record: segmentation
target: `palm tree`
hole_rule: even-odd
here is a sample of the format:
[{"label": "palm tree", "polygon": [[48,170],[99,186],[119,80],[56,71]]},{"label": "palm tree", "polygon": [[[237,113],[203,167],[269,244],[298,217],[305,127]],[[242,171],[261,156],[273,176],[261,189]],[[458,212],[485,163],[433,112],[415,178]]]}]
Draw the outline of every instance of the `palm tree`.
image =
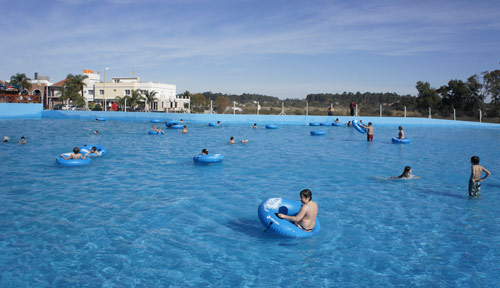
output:
[{"label": "palm tree", "polygon": [[151,106],[152,103],[156,100],[158,100],[156,96],[157,92],[156,91],[152,91],[144,90],[144,98],[146,99],[148,106],[148,111],[150,110]]},{"label": "palm tree", "polygon": [[17,73],[16,75],[12,76],[11,75],[10,83],[13,84],[18,85],[21,87],[20,92],[21,95],[24,90],[24,88],[28,88],[26,89],[30,90],[32,86],[31,82],[31,79],[27,77],[24,73]]},{"label": "palm tree", "polygon": [[121,96],[116,96],[115,98],[116,102],[119,106],[119,107],[123,109],[123,107],[125,107],[126,102],[130,103],[131,101],[130,102],[131,97],[127,95],[128,96],[119,97]]},{"label": "palm tree", "polygon": [[136,89],[131,91],[131,95],[130,98],[127,98],[127,101],[130,101],[130,106],[132,109],[136,107],[135,106],[139,105],[143,100],[142,92],[140,89]]},{"label": "palm tree", "polygon": [[76,75],[68,74],[66,80],[64,87],[64,92],[63,99],[70,99],[76,103],[79,106],[85,105],[84,92],[84,88],[87,84],[83,81],[89,76],[85,75]]},{"label": "palm tree", "polygon": [[88,78],[88,75],[74,75],[70,74],[67,76],[67,80],[66,85],[69,85],[75,87],[75,89],[80,91],[82,98],[84,95],[84,87],[86,87],[88,85],[83,81]]}]

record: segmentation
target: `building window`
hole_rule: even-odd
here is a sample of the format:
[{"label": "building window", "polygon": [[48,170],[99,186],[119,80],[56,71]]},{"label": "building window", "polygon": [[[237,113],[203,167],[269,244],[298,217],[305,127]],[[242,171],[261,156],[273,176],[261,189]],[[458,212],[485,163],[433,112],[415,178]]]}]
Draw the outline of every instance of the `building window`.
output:
[{"label": "building window", "polygon": [[104,95],[104,90],[102,89],[99,90],[99,95]]},{"label": "building window", "polygon": [[130,90],[125,90],[125,95],[128,95],[126,96],[130,95]]},{"label": "building window", "polygon": [[94,91],[92,90],[88,90],[88,93],[89,95],[93,95]]}]

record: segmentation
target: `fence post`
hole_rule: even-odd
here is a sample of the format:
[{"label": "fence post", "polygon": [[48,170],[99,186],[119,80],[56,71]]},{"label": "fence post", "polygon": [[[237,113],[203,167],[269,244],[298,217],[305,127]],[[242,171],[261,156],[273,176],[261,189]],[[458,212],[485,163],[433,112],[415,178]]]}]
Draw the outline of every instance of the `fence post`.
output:
[{"label": "fence post", "polygon": [[358,106],[356,103],[355,112],[355,117],[359,117],[358,114]]},{"label": "fence post", "polygon": [[453,118],[454,122],[456,119],[456,110],[457,109],[453,108]]},{"label": "fence post", "polygon": [[213,114],[212,100],[210,100],[210,114]]},{"label": "fence post", "polygon": [[308,102],[306,102],[306,116],[308,116]]},{"label": "fence post", "polygon": [[406,114],[407,110],[406,106],[404,106],[404,118],[406,118]]},{"label": "fence post", "polygon": [[431,107],[428,108],[429,113],[428,111],[428,117],[429,119],[432,118],[431,115]]},{"label": "fence post", "polygon": [[380,112],[380,116],[378,117],[382,117],[382,106],[380,103],[379,108]]},{"label": "fence post", "polygon": [[126,104],[127,98],[125,98],[124,101],[124,112],[126,112]]},{"label": "fence post", "polygon": [[258,101],[257,103],[257,115],[259,115],[260,107],[260,105]]},{"label": "fence post", "polygon": [[281,113],[278,114],[280,115],[286,115],[286,113],[284,111],[284,102],[282,102],[282,108]]},{"label": "fence post", "polygon": [[482,122],[482,112],[480,108],[479,111],[479,122]]},{"label": "fence post", "polygon": [[236,109],[235,105],[235,101],[233,101],[233,115],[235,115],[235,110],[236,112],[235,107]]}]

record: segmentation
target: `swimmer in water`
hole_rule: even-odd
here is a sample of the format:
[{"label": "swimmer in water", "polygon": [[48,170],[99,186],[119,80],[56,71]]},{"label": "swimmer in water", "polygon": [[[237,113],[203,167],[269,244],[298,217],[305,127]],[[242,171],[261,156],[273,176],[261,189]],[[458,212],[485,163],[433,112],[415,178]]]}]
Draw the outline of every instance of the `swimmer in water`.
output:
[{"label": "swimmer in water", "polygon": [[405,166],[404,170],[402,174],[398,176],[394,176],[389,179],[418,179],[421,177],[415,176],[412,173],[412,168],[409,166]]},{"label": "swimmer in water", "polygon": [[276,216],[282,219],[286,219],[294,222],[296,226],[307,232],[311,232],[314,229],[316,217],[318,212],[318,206],[316,202],[312,201],[312,193],[309,189],[305,189],[300,192],[300,199],[303,204],[299,212],[296,216],[291,216],[277,212]]},{"label": "swimmer in water", "polygon": [[87,152],[84,157],[88,157],[87,156],[92,153],[94,154],[98,154],[96,155],[101,156],[103,155],[98,151],[97,152],[97,147],[95,146],[93,146],[90,151]]},{"label": "swimmer in water", "polygon": [[86,158],[86,156],[82,155],[80,152],[78,147],[74,147],[73,151],[74,152],[70,154],[68,158],[63,154],[60,156],[66,160],[73,159],[81,159],[85,160]]},{"label": "swimmer in water", "polygon": [[252,128],[255,129],[257,128],[257,124],[255,122],[254,125],[253,124]]},{"label": "swimmer in water", "polygon": [[153,131],[157,132],[158,133],[164,134],[163,130],[157,128],[156,125],[153,125]]},{"label": "swimmer in water", "polygon": [[242,139],[240,142],[244,144],[248,143],[248,139]]},{"label": "swimmer in water", "polygon": [[229,142],[229,144],[235,144],[235,141],[233,136],[231,136]]},{"label": "swimmer in water", "polygon": [[208,151],[205,147],[205,149],[202,149],[202,154],[200,155],[208,155]]},{"label": "swimmer in water", "polygon": [[27,142],[26,143],[25,138],[23,135],[21,138],[21,142],[20,140],[19,144],[26,144]]},{"label": "swimmer in water", "polygon": [[182,134],[187,134],[188,132],[186,125],[183,126]]},{"label": "swimmer in water", "polygon": [[96,134],[98,134],[98,130],[94,130],[94,134],[98,135]]},{"label": "swimmer in water", "polygon": [[[469,181],[469,198],[473,198],[475,197],[480,198],[481,194],[480,195],[481,182],[489,176],[492,173],[479,164],[480,160],[478,156],[474,156],[472,157],[471,158],[471,173]],[[485,176],[481,178],[481,173],[485,173]]]},{"label": "swimmer in water", "polygon": [[405,139],[405,135],[403,129],[403,128],[404,127],[400,126],[399,125],[398,130],[399,128],[398,139]]}]

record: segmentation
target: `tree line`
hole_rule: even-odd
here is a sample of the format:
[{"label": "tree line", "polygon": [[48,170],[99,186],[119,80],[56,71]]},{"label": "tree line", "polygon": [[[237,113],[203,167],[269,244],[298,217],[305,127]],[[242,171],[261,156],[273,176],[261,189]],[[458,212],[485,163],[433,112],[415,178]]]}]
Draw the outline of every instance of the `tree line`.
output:
[{"label": "tree line", "polygon": [[[363,107],[372,107],[377,110],[379,105],[384,105],[396,110],[408,109],[426,113],[429,108],[440,113],[444,117],[450,115],[455,108],[457,115],[475,116],[479,109],[483,109],[489,117],[499,117],[500,99],[500,70],[482,72],[481,76],[474,74],[465,81],[454,79],[437,88],[431,87],[429,82],[418,81],[416,85],[417,95],[400,95],[396,93],[350,92],[308,94],[305,99],[288,99],[282,100],[273,96],[246,93],[239,95],[208,92],[191,94],[188,90],[181,95],[191,97],[191,107],[194,112],[201,112],[209,106],[211,100],[214,110],[220,113],[226,112],[228,107],[233,105],[233,101],[242,104],[258,102],[262,105],[280,106],[283,101],[286,107],[304,108],[307,104],[311,107],[329,107],[330,105],[349,106],[351,102],[359,104]],[[487,99],[491,100],[486,103]]]}]

